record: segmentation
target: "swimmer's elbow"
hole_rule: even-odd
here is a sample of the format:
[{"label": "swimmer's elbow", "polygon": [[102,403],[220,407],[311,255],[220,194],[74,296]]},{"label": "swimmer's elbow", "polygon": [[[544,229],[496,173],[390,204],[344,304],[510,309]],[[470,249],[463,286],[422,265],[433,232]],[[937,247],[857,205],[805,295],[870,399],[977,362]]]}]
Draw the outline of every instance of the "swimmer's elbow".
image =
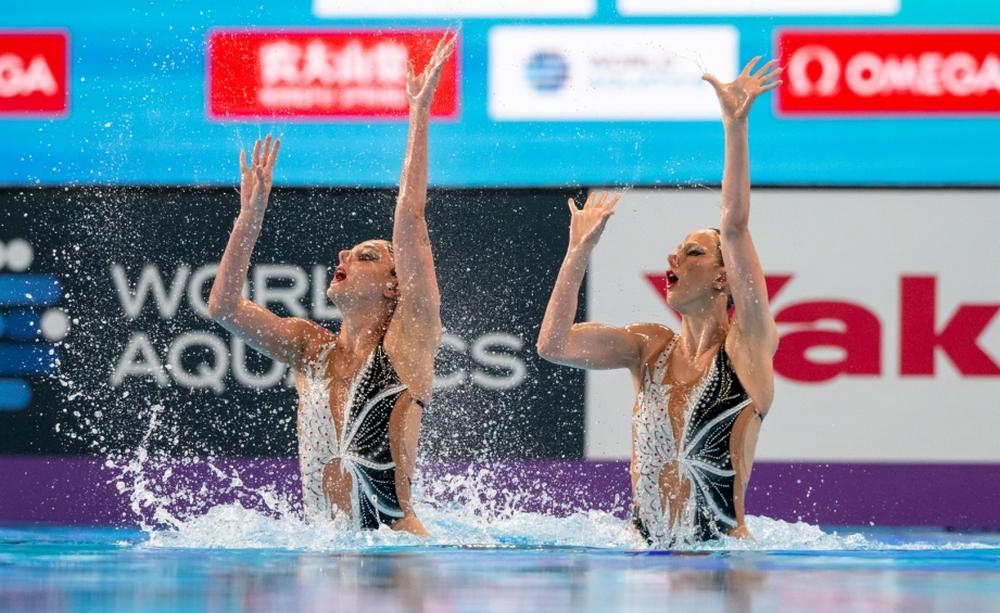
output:
[{"label": "swimmer's elbow", "polygon": [[234,303],[220,299],[212,294],[208,300],[207,311],[210,318],[215,321],[220,322],[231,318],[236,308]]},{"label": "swimmer's elbow", "polygon": [[443,326],[440,321],[437,321],[436,324],[431,327],[429,335],[430,336],[431,344],[435,347],[440,347],[443,337]]},{"label": "swimmer's elbow", "polygon": [[216,301],[209,300],[207,307],[207,312],[209,316],[212,320],[218,321],[220,319],[222,310],[220,305]]},{"label": "swimmer's elbow", "polygon": [[224,317],[224,310],[219,300],[212,296],[209,299],[207,306],[207,310],[209,317],[213,320],[218,321]]},{"label": "swimmer's elbow", "polygon": [[557,364],[562,356],[562,352],[558,350],[556,343],[554,343],[548,339],[539,338],[536,344],[536,350],[538,355],[543,359]]}]

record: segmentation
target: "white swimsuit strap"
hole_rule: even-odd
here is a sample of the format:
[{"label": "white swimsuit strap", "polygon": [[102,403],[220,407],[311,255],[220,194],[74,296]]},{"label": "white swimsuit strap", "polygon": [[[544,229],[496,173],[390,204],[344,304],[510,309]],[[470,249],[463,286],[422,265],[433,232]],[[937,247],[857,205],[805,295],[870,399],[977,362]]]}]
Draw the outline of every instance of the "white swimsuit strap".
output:
[{"label": "white swimsuit strap", "polygon": [[327,366],[330,353],[337,343],[336,337],[335,339],[324,345],[311,361],[307,365],[304,369],[305,374],[317,382],[327,380]]},{"label": "white swimsuit strap", "polygon": [[333,340],[326,344],[317,356],[316,363],[325,367],[330,353],[335,346],[337,342],[336,336]]},{"label": "white swimsuit strap", "polygon": [[666,371],[669,357],[675,344],[678,336],[675,333],[655,363],[654,370],[653,382],[657,384],[662,384]]}]

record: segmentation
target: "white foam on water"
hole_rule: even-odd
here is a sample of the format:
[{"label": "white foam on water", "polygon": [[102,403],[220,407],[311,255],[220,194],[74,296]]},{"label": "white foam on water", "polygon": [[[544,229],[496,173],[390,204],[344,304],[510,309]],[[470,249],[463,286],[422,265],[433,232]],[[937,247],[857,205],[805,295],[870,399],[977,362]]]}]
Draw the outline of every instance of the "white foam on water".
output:
[{"label": "white foam on water", "polygon": [[[117,473],[115,479],[121,494],[129,497],[131,509],[148,538],[142,547],[209,549],[272,549],[331,552],[373,552],[385,549],[443,547],[493,548],[532,547],[592,548],[613,551],[643,551],[649,548],[627,521],[605,511],[561,507],[545,497],[545,488],[527,479],[504,479],[518,483],[515,490],[499,487],[498,470],[480,466],[467,468],[463,473],[420,479],[414,484],[415,509],[431,535],[427,538],[394,531],[384,525],[378,530],[357,531],[348,516],[341,515],[328,519],[303,519],[298,498],[275,484],[249,487],[233,467],[221,468],[208,459],[152,456],[146,450],[150,433],[155,429],[162,406],[152,406],[148,428],[140,445],[129,458],[109,459],[106,466]],[[883,542],[860,533],[838,534],[804,522],[790,522],[758,516],[746,516],[752,539],[723,538],[682,547],[690,551],[797,551],[946,550],[997,548],[996,544],[968,542]],[[522,509],[540,503],[552,513],[527,512]],[[211,505],[221,495],[237,501]],[[201,472],[182,474],[193,465]]]},{"label": "white foam on water", "polygon": [[[373,552],[383,549],[444,547],[491,548],[533,547],[546,548],[589,548],[613,551],[641,551],[649,549],[626,521],[602,511],[582,511],[563,517],[523,512],[510,512],[501,517],[488,518],[471,514],[460,508],[440,508],[430,505],[418,505],[417,510],[430,533],[428,538],[394,531],[384,526],[376,531],[356,531],[347,517],[342,516],[329,520],[307,522],[295,513],[276,518],[235,503],[213,507],[202,515],[188,519],[171,528],[150,530],[145,547],[168,548],[279,549],[328,552]],[[691,551],[816,551],[943,550],[996,548],[984,543],[924,543],[886,544],[857,533],[840,535],[803,522],[792,523],[765,517],[748,516],[747,521],[754,539],[723,538],[682,548]]]},{"label": "white foam on water", "polygon": [[418,504],[417,510],[432,536],[422,537],[394,531],[384,526],[378,530],[356,531],[346,516],[326,520],[306,522],[296,514],[275,518],[234,503],[214,507],[203,515],[189,519],[172,528],[150,530],[146,547],[194,548],[281,549],[335,552],[375,550],[381,548],[466,547],[489,548],[520,547],[580,547],[622,549],[642,549],[643,544],[620,519],[603,512],[582,512],[566,517],[556,517],[533,513],[516,513],[504,519],[471,521],[460,513]]},{"label": "white foam on water", "polygon": [[[427,538],[394,531],[384,526],[377,530],[357,531],[348,517],[341,515],[328,520],[305,521],[294,505],[271,489],[260,494],[260,499],[266,502],[266,511],[246,507],[238,503],[220,504],[182,519],[168,513],[152,512],[154,517],[170,517],[169,521],[158,521],[159,527],[146,526],[149,541],[143,546],[172,548],[277,549],[332,552],[372,552],[382,549],[442,547],[492,548],[533,547],[591,548],[613,551],[648,551],[646,544],[626,521],[604,511],[580,510],[558,515],[520,511],[507,497],[465,497],[442,504],[423,499],[414,505],[430,534]],[[722,538],[681,548],[692,551],[841,551],[974,549],[997,547],[980,543],[885,543],[858,533],[838,534],[804,522],[790,522],[758,516],[747,516],[747,523],[753,539]],[[484,478],[482,471],[471,471],[465,476],[450,475],[442,479],[453,489],[459,480],[471,489],[481,486]],[[434,488],[419,488],[418,493]]]}]

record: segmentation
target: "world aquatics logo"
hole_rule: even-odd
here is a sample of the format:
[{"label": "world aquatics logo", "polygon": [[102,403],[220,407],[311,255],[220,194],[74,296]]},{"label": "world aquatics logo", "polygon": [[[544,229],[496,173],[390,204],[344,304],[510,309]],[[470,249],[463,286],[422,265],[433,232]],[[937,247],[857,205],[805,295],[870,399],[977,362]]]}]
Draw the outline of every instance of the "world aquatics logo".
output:
[{"label": "world aquatics logo", "polygon": [[30,243],[18,237],[5,242],[0,240],[0,410],[19,411],[28,407],[32,397],[29,377],[52,373],[58,365],[58,354],[56,343],[65,337],[70,327],[66,313],[56,306],[63,295],[58,281],[54,276],[27,272],[34,260],[34,251]]},{"label": "world aquatics logo", "polygon": [[569,66],[567,60],[562,54],[552,51],[540,51],[530,57],[525,67],[525,76],[533,88],[538,91],[548,93],[559,91],[564,87],[569,77]]}]

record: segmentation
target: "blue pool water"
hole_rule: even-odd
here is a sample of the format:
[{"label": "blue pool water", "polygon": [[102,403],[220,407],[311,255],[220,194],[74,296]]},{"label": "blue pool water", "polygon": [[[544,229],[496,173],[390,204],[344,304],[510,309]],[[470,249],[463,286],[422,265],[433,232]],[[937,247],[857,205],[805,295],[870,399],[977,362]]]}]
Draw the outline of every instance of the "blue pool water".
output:
[{"label": "blue pool water", "polygon": [[561,519],[523,514],[484,524],[430,517],[429,526],[440,535],[428,542],[387,532],[360,534],[343,533],[342,526],[309,526],[231,508],[214,510],[199,520],[171,530],[0,527],[0,611],[212,610],[315,611],[750,611],[1000,611],[1000,535],[959,534],[922,530],[830,530],[751,517],[757,543],[722,542],[687,551],[649,551],[633,541],[618,519],[593,513]]}]

